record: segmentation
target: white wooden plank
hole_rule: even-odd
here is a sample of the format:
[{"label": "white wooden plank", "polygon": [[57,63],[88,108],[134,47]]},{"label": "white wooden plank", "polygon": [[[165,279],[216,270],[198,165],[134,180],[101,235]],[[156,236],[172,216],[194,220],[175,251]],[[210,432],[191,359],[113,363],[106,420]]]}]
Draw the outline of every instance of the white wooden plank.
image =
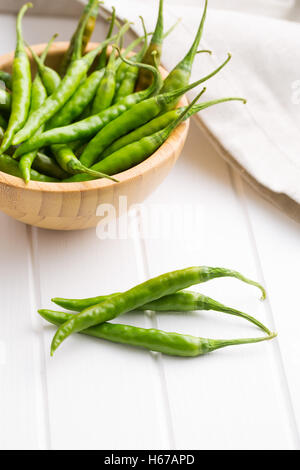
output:
[{"label": "white wooden plank", "polygon": [[278,330],[280,347],[278,360],[283,362],[284,370],[288,380],[287,394],[290,394],[292,401],[292,408],[295,414],[298,430],[298,447],[300,448],[299,436],[300,422],[300,380],[299,376],[300,360],[300,349],[299,340],[300,322],[298,300],[299,282],[300,244],[300,225],[288,218],[254,192],[246,183],[240,187],[241,196],[257,248],[257,252],[259,261],[269,294],[270,308],[270,314]]},{"label": "white wooden plank", "polygon": [[[190,360],[163,358],[177,448],[219,449],[260,448],[289,448],[294,446],[295,440],[294,431],[290,426],[290,413],[278,382],[278,375],[273,373],[270,342],[219,351],[209,356]],[[145,266],[150,276],[176,268],[194,265],[220,265],[236,269],[255,279],[259,279],[251,244],[238,200],[232,189],[227,168],[200,134],[199,130],[193,126],[182,156],[166,183],[148,200],[147,205],[154,203],[168,203],[170,212],[172,204],[199,205],[203,217],[201,226],[190,223],[190,231],[193,235],[193,240],[168,240],[145,240],[146,255]],[[158,325],[164,329],[180,331],[206,337],[224,337],[255,336],[260,334],[257,330],[238,319],[211,313],[196,313],[183,318],[179,315],[158,315]],[[200,285],[199,290],[223,302],[253,314],[265,321],[266,317],[263,306],[258,302],[258,291],[231,279],[223,279]],[[180,216],[180,208],[176,208],[178,216]]]},{"label": "white wooden plank", "polygon": [[[55,449],[67,449],[160,448],[169,448],[169,440],[164,408],[162,408],[160,377],[155,362],[150,353],[76,335],[62,346],[53,359],[49,357],[50,340],[55,330],[51,327],[44,326],[45,335],[47,372],[51,435],[51,446]],[[39,258],[39,270],[42,306],[50,306],[50,298],[54,296],[77,296],[82,297],[126,289],[138,282],[138,274],[132,241],[101,241],[97,239],[95,230],[73,233],[54,233],[40,230],[37,234],[35,250]],[[145,316],[132,314],[122,317],[119,321],[141,325],[145,325]]]},{"label": "white wooden plank", "polygon": [[43,385],[40,357],[40,347],[39,336],[32,319],[34,296],[32,289],[30,252],[29,247],[26,226],[16,222],[0,213],[0,254],[1,264],[0,281],[1,291],[0,302],[1,318],[0,341],[1,346],[0,371],[0,419],[1,423],[0,432],[0,449],[43,449],[47,447],[47,430],[43,397]]}]

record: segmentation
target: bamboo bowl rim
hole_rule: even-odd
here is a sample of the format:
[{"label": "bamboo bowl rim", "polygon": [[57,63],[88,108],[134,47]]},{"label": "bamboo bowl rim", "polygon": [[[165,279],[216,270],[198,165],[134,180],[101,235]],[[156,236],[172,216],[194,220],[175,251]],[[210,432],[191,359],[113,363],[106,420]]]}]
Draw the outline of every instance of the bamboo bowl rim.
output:
[{"label": "bamboo bowl rim", "polygon": [[[96,190],[103,188],[111,188],[116,185],[134,180],[141,177],[146,173],[161,165],[170,158],[170,152],[163,150],[170,146],[175,147],[182,134],[186,134],[189,126],[189,120],[186,120],[177,127],[168,138],[152,155],[142,162],[132,168],[115,175],[113,175],[119,182],[114,182],[105,178],[90,181],[82,182],[65,183],[61,182],[50,183],[34,181],[30,181],[27,185],[22,179],[0,171],[0,183],[16,188],[31,191],[58,193],[63,192],[63,193],[86,192]],[[67,49],[69,42],[63,41],[53,43],[47,58],[62,54]],[[5,70],[11,68],[14,52],[11,52],[4,55],[0,56],[0,67]],[[40,55],[46,46],[46,43],[42,43],[31,46],[36,53]],[[188,102],[184,95],[178,104],[181,106],[186,106]],[[160,70],[164,79],[169,73],[160,65]],[[88,50],[95,48],[99,43],[89,43]]]}]

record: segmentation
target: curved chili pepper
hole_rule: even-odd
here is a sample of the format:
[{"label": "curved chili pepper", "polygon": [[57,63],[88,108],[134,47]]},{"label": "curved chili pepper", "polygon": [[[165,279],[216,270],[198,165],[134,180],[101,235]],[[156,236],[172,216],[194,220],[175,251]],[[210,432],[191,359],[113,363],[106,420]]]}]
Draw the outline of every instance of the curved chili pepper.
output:
[{"label": "curved chili pepper", "polygon": [[[155,29],[151,41],[142,62],[150,65],[154,65],[154,61],[153,52],[156,52],[156,59],[158,66],[161,58],[162,51],[163,35],[164,24],[163,26],[163,0],[159,0],[159,8],[158,17]],[[146,88],[152,83],[153,77],[150,71],[145,69],[141,69],[139,75],[136,89],[138,91],[142,90]]]},{"label": "curved chili pepper", "polygon": [[[272,334],[268,328],[255,318],[241,311],[226,306],[200,293],[191,291],[180,291],[153,301],[138,308],[138,311],[145,311],[168,312],[172,311],[181,312],[189,312],[199,310],[212,310],[240,317],[254,324],[267,334]],[[120,294],[121,293],[114,293],[114,294],[83,299],[75,299],[53,298],[52,302],[65,309],[77,312],[80,312],[86,309],[97,305],[113,296]]]},{"label": "curved chili pepper", "polygon": [[[96,0],[89,0],[88,4],[86,5],[80,18],[76,29],[70,41],[69,47],[66,52],[62,60],[60,67],[60,75],[63,77],[71,63],[74,53],[75,48],[77,47],[76,54],[83,54],[92,33],[93,18],[96,13],[95,21],[98,14],[100,1]],[[89,18],[92,17],[91,27],[89,24]],[[85,28],[87,30],[85,33]]]},{"label": "curved chili pepper", "polygon": [[265,298],[265,289],[259,284],[246,278],[241,273],[223,268],[215,268],[203,266],[201,267],[193,267],[167,273],[149,280],[125,292],[110,298],[98,305],[87,309],[77,315],[72,315],[72,318],[62,325],[57,331],[52,341],[51,348],[51,356],[64,340],[73,333],[78,332],[90,327],[113,319],[124,313],[138,308],[141,306],[167,295],[173,294],[180,290],[215,278],[224,277],[233,277],[257,287],[261,290],[263,298]]},{"label": "curved chili pepper", "polygon": [[47,99],[41,108],[37,110],[30,116],[25,125],[15,136],[13,140],[13,145],[18,145],[31,137],[41,125],[45,123],[64,105],[77,89],[97,55],[107,42],[106,40],[96,48],[87,54],[82,58],[72,62],[66,74],[55,91]]},{"label": "curved chili pepper", "polygon": [[68,126],[52,129],[43,133],[42,135],[33,137],[18,148],[15,153],[15,158],[23,154],[46,145],[74,142],[75,141],[91,137],[111,121],[116,118],[130,108],[135,104],[145,100],[159,89],[161,85],[161,79],[160,74],[154,67],[152,72],[156,74],[156,79],[148,89],[132,94],[125,98],[117,104],[100,113]]},{"label": "curved chili pepper", "polygon": [[[224,340],[209,339],[175,333],[166,332],[161,330],[140,328],[128,325],[121,324],[103,323],[103,324],[95,326],[82,330],[79,333],[117,343],[140,347],[148,350],[162,353],[167,355],[185,357],[194,357],[206,354],[218,349],[229,346],[256,343],[272,339],[276,337],[278,333],[272,333],[266,337]],[[47,321],[57,326],[63,325],[72,319],[74,315],[63,312],[59,312],[48,310],[39,310],[38,313]]]},{"label": "curved chili pepper", "polygon": [[[0,156],[0,171],[1,171],[16,177],[22,178],[22,175],[20,171],[18,163],[14,159],[7,155],[4,154]],[[36,171],[32,169],[31,168],[30,175],[30,179],[34,181],[45,182],[58,182],[58,179],[54,178],[41,174]]]},{"label": "curved chili pepper", "polygon": [[14,136],[22,127],[26,120],[28,115],[30,105],[31,85],[31,75],[30,64],[24,45],[22,30],[22,19],[27,10],[32,7],[32,3],[26,3],[21,9],[17,18],[17,44],[13,63],[12,100],[12,105],[10,119],[0,149],[0,154],[4,153],[10,146]]}]

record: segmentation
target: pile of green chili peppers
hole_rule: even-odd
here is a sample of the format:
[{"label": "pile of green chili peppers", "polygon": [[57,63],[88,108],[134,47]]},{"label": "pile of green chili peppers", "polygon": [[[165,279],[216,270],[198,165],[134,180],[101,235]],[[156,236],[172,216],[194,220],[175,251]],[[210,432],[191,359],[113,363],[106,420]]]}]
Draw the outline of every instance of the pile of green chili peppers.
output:
[{"label": "pile of green chili peppers", "polygon": [[[99,46],[86,52],[88,44],[93,32],[99,10],[99,0],[89,0],[83,11],[65,54],[57,71],[46,65],[47,55],[54,39],[53,37],[40,57],[25,43],[22,32],[22,17],[33,4],[27,3],[21,9],[17,18],[17,42],[11,75],[7,70],[0,71],[0,79],[4,85],[0,90],[0,171],[22,178],[28,183],[32,180],[44,182],[76,182],[107,178],[117,183],[119,174],[139,164],[149,157],[161,146],[180,123],[201,110],[219,103],[234,100],[245,102],[244,98],[229,97],[198,103],[200,96],[205,92],[204,88],[189,106],[177,107],[179,100],[186,92],[203,83],[216,74],[229,62],[231,55],[215,70],[193,83],[189,83],[194,60],[199,52],[211,52],[199,49],[207,11],[207,0],[204,0],[204,8],[194,41],[184,58],[178,63],[164,81],[159,70],[164,38],[173,31],[176,24],[168,31],[164,32],[164,1],[160,0],[157,22],[154,32],[148,33],[141,17],[144,34],[121,52],[124,37],[130,26],[129,21],[120,26],[113,8],[106,38]],[[37,65],[36,77],[31,76],[29,53]],[[106,53],[110,44],[112,46],[110,54]]]},{"label": "pile of green chili peppers", "polygon": [[[80,313],[70,313],[48,310],[39,310],[39,314],[47,321],[59,327],[52,341],[51,350],[51,356],[65,339],[73,333],[80,333],[114,342],[138,347],[174,356],[195,357],[228,346],[261,342],[275,338],[277,333],[272,333],[267,327],[254,317],[233,308],[228,307],[213,299],[196,292],[184,290],[190,286],[221,277],[232,277],[259,288],[262,294],[262,299],[265,299],[265,290],[260,284],[245,277],[238,272],[223,268],[202,266],[197,266],[167,273],[151,279],[124,292],[84,299],[71,299],[57,298],[51,299],[54,303],[67,310]],[[240,317],[250,322],[263,331],[264,335],[260,337],[239,339],[210,339],[152,329],[139,328],[129,325],[109,323],[114,319],[123,314],[134,310],[162,312],[170,311],[185,312],[200,310],[213,310]]]}]

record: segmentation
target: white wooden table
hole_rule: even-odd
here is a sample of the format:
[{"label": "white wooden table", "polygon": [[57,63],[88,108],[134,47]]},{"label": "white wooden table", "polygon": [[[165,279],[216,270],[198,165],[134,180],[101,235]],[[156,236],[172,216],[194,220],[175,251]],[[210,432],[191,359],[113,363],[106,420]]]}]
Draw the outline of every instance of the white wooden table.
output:
[{"label": "white wooden table", "polygon": [[[246,185],[220,158],[194,124],[179,162],[159,189],[146,201],[145,206],[150,209],[154,204],[166,204],[178,214],[184,206],[197,208],[200,219],[196,226],[187,219],[184,226],[193,237],[169,237],[157,239],[98,240],[95,230],[72,233],[50,232],[27,227],[0,213],[0,293],[0,449],[300,449],[300,335],[299,280],[300,251],[298,226],[263,200]],[[234,268],[263,283],[268,290],[268,300],[262,304],[255,289],[232,279],[215,280],[198,288],[220,301],[254,314],[280,333],[278,339],[272,342],[226,349],[195,359],[171,358],[80,336],[71,337],[51,360],[49,354],[50,343],[54,330],[35,314],[38,307],[51,307],[52,296],[90,296],[122,290],[158,273],[195,264],[219,265]],[[259,335],[257,329],[236,318],[210,312],[198,312],[182,316],[174,314],[153,315],[127,314],[118,321],[211,337],[233,337]],[[67,19],[27,17],[24,29],[28,43],[47,41],[54,31],[61,33],[60,39],[68,39],[75,23]],[[14,49],[14,17],[2,15],[0,19],[0,54]],[[138,215],[132,222],[137,229],[140,223]]]}]

